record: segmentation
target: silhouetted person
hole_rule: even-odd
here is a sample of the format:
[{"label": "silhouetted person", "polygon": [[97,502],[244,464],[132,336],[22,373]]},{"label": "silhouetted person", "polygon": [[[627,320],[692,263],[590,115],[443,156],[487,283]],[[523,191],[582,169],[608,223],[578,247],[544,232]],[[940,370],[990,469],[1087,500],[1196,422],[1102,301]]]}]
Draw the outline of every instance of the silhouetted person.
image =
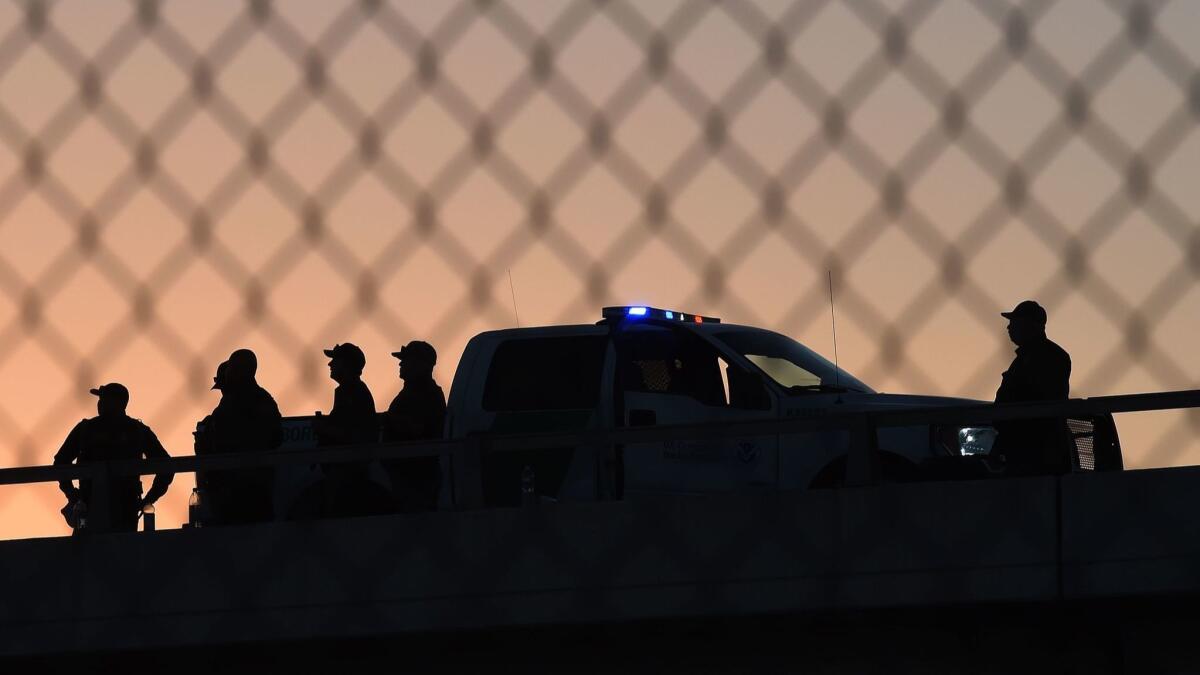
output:
[{"label": "silhouetted person", "polygon": [[[365,364],[365,356],[361,349],[350,343],[341,343],[323,352],[329,357],[330,376],[338,385],[335,389],[333,406],[328,415],[317,415],[312,422],[318,445],[323,447],[377,443],[379,439],[379,422],[372,395],[361,377]],[[323,463],[322,468],[325,478],[302,495],[292,516],[299,518],[322,516],[342,517],[385,513],[390,509],[391,499],[384,488],[369,478],[369,464],[364,462]]]},{"label": "silhouetted person", "polygon": [[219,364],[213,378],[213,384],[210,390],[215,390],[219,391],[223,389],[225,380],[225,376],[228,365],[228,361],[225,361]]},{"label": "silhouetted person", "polygon": [[[413,341],[398,351],[391,354],[399,360],[399,376],[405,383],[384,415],[382,437],[385,442],[394,442],[442,438],[446,407],[444,392],[432,378],[437,356],[435,349],[427,342]],[[440,463],[438,457],[386,460],[383,465],[389,475],[398,510],[404,512],[435,510],[441,481]]]},{"label": "silhouetted person", "polygon": [[[279,447],[283,440],[282,417],[274,398],[256,382],[257,358],[249,349],[238,349],[218,369],[213,388],[222,390],[222,397],[218,405],[204,421],[204,432],[197,435],[196,455],[229,454],[251,455],[270,451]],[[274,471],[270,466],[244,469],[209,472],[201,478],[211,509],[211,518],[214,524],[239,524],[274,520],[273,499]]]},{"label": "silhouetted person", "polygon": [[[1047,312],[1035,301],[1027,300],[1018,304],[1014,310],[1001,314],[1010,321],[1007,329],[1011,340],[1017,346],[1015,359],[1005,373],[996,395],[996,403],[1066,400],[1069,396],[1070,358],[1066,351],[1046,337]],[[1066,472],[1070,468],[1069,439],[1064,419],[1022,419],[995,422],[998,434],[993,453],[1006,456],[1006,471],[1011,475],[1028,475]]]},{"label": "silhouetted person", "polygon": [[[314,419],[314,429],[319,445],[326,446],[378,442],[379,429],[373,397],[361,376],[365,363],[365,356],[359,347],[350,343],[341,343],[323,352],[329,359],[330,377],[339,385],[335,388],[333,406],[328,415]],[[359,467],[365,472],[365,467]],[[360,470],[356,468],[347,471]]]},{"label": "silhouetted person", "polygon": [[[89,391],[98,398],[96,417],[84,419],[74,427],[55,456],[53,463],[57,466],[119,460],[158,459],[170,457],[151,429],[141,422],[125,415],[130,392],[120,383],[110,383]],[[173,478],[173,473],[157,474],[148,493],[143,498],[140,476],[113,476],[109,483],[108,529],[115,531],[136,531],[139,514],[144,507],[155,502],[165,493]],[[104,515],[95,512],[93,480],[81,480],[78,488],[70,481],[60,481],[59,485],[69,502],[64,514],[75,513],[75,505],[80,502],[87,507],[88,529],[96,528],[98,519],[103,520]]]},{"label": "silhouetted person", "polygon": [[[194,439],[194,454],[198,456],[212,454],[212,416],[210,413],[198,423],[196,429],[193,433]],[[213,488],[213,477],[212,472],[204,471],[197,471],[195,475],[196,486],[208,492]],[[225,373],[228,365],[228,361],[223,361],[217,368],[213,378],[213,383],[210,390],[221,391],[224,386]]]}]

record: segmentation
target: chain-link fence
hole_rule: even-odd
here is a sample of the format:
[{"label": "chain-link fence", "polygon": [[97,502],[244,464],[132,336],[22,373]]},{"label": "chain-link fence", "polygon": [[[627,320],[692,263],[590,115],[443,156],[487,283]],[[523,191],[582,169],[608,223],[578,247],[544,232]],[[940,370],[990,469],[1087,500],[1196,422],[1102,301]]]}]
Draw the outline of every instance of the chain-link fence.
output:
[{"label": "chain-link fence", "polygon": [[[6,465],[46,464],[71,425],[90,410],[87,388],[114,379],[130,385],[131,412],[154,427],[174,454],[188,453],[192,426],[214,403],[207,390],[215,365],[237,346],[251,346],[261,357],[260,379],[292,415],[329,405],[320,348],[351,339],[368,352],[367,380],[381,402],[399,387],[387,353],[412,338],[428,339],[440,349],[439,377],[446,386],[464,342],[478,330],[511,325],[594,321],[603,303],[651,302],[777,329],[830,354],[826,269],[835,275],[842,365],[880,389],[990,398],[1011,352],[998,312],[1032,296],[1051,310],[1050,335],[1073,353],[1077,396],[1191,387],[1200,371],[1188,338],[1200,327],[1200,191],[1195,190],[1200,161],[1200,7],[1190,2],[810,1],[344,2],[64,2],[7,3],[0,13],[0,457]],[[1177,415],[1121,427],[1130,465],[1187,464],[1196,418]],[[0,494],[0,535],[46,531],[60,500],[50,489]],[[176,487],[164,521],[180,515],[184,490]]]}]

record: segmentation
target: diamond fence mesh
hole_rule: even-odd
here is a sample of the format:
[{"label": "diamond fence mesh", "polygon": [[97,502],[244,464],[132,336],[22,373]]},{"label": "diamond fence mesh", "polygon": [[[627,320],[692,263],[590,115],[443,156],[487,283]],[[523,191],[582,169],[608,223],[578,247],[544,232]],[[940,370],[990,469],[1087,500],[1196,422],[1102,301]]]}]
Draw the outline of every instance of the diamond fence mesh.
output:
[{"label": "diamond fence mesh", "polygon": [[[826,269],[835,274],[842,364],[879,389],[990,398],[1011,353],[998,312],[1033,296],[1051,311],[1050,334],[1073,354],[1077,396],[1192,387],[1200,370],[1189,340],[1200,326],[1200,195],[1194,179],[1200,169],[1200,8],[1190,2],[811,1],[341,2],[81,2],[13,2],[0,9],[0,456],[6,465],[46,464],[71,425],[91,412],[87,388],[115,379],[131,387],[131,412],[156,429],[173,455],[190,453],[192,425],[216,403],[208,388],[215,365],[239,345],[259,352],[261,380],[290,415],[329,405],[321,347],[353,340],[368,353],[367,381],[383,403],[399,388],[388,352],[411,339],[428,339],[440,349],[439,377],[446,387],[464,342],[478,330],[512,325],[594,321],[603,303],[651,302],[773,328],[830,354]],[[1120,421],[1129,465],[1192,464],[1190,440],[1200,419],[1180,412]],[[50,485],[0,493],[0,537],[53,532],[59,496]],[[164,510],[164,525],[181,518],[186,490],[177,483]]]}]

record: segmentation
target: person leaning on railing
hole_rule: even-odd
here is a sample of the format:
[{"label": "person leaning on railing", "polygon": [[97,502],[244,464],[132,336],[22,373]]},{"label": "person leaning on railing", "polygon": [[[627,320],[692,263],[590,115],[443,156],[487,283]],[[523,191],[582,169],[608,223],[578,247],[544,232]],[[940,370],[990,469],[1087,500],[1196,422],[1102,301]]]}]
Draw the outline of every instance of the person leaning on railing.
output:
[{"label": "person leaning on railing", "polygon": [[[55,456],[52,464],[60,466],[119,460],[158,459],[170,457],[148,425],[125,414],[130,395],[127,388],[118,383],[110,383],[89,391],[98,398],[96,417],[84,419],[74,427]],[[115,531],[136,531],[139,512],[165,494],[173,478],[171,472],[156,475],[148,493],[143,498],[140,477],[136,475],[109,477],[107,514],[95,512],[101,505],[91,503],[96,493],[94,480],[81,480],[78,488],[69,480],[60,481],[59,485],[69,502],[63,512],[69,524],[78,529],[85,518],[90,523],[102,522],[107,515],[108,529]]]},{"label": "person leaning on railing", "polygon": [[[1040,401],[1064,401],[1068,399],[1071,361],[1068,353],[1046,336],[1047,313],[1036,301],[1027,300],[1020,303],[1010,312],[1001,313],[1009,322],[1007,330],[1010,338],[1017,346],[1015,359],[1005,373],[995,399],[997,404]],[[995,422],[997,436],[993,454],[1004,455],[1007,475],[1031,475],[1066,473],[1070,468],[1069,439],[1065,419],[1018,419]]]},{"label": "person leaning on railing", "polygon": [[[366,361],[362,349],[351,343],[341,343],[323,352],[329,358],[330,378],[336,382],[333,406],[328,415],[317,414],[313,421],[313,429],[320,447],[379,443],[380,428],[372,394],[361,378]],[[306,489],[298,498],[288,514],[289,519],[307,519],[321,517],[346,517],[384,514],[392,509],[392,498],[386,488],[371,479],[368,461],[326,462],[322,464],[323,479]]]},{"label": "person leaning on railing", "polygon": [[[212,422],[212,414],[204,417],[197,425],[196,431],[193,432],[194,442],[194,454],[199,457],[215,453],[215,446]],[[195,475],[195,483],[197,488],[206,492],[212,491],[214,483],[220,484],[221,478],[219,472],[196,470]],[[226,361],[218,365],[213,380],[210,390],[223,393],[228,362]]]},{"label": "person leaning on railing", "polygon": [[[395,442],[437,439],[442,437],[447,404],[443,391],[433,378],[433,370],[437,360],[436,350],[429,343],[422,341],[411,341],[399,351],[391,353],[399,362],[399,375],[405,384],[382,417],[382,441]],[[436,510],[441,480],[440,462],[437,457],[414,458],[385,460],[383,465],[389,476],[398,512],[413,512]]]},{"label": "person leaning on railing", "polygon": [[[203,432],[196,435],[196,455],[230,454],[251,455],[270,451],[279,447],[283,441],[282,418],[275,400],[256,380],[257,357],[250,349],[237,349],[218,369],[213,388],[221,391],[221,400],[213,412],[202,422]],[[273,496],[274,471],[269,466],[202,473],[197,478],[211,502],[212,524],[237,524],[269,521],[274,519]]]}]

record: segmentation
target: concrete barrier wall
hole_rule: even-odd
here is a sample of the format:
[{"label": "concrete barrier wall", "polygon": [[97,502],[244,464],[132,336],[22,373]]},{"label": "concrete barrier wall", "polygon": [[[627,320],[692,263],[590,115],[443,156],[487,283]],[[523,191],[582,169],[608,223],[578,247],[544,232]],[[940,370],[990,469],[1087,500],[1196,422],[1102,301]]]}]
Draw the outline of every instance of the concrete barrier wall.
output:
[{"label": "concrete barrier wall", "polygon": [[8,589],[0,614],[0,654],[109,649],[142,649],[225,642],[359,636],[435,630],[915,606],[1043,602],[1058,597],[1056,485],[1053,479],[1028,480],[902,485],[757,497],[694,497],[634,502],[545,505],[533,510],[498,510],[6,542],[0,543],[0,575]]},{"label": "concrete barrier wall", "polygon": [[1074,475],[1063,478],[1063,532],[1064,594],[1070,598],[1088,599],[1161,594],[1196,593],[1200,588],[1200,467],[1160,469],[1089,475]]}]

